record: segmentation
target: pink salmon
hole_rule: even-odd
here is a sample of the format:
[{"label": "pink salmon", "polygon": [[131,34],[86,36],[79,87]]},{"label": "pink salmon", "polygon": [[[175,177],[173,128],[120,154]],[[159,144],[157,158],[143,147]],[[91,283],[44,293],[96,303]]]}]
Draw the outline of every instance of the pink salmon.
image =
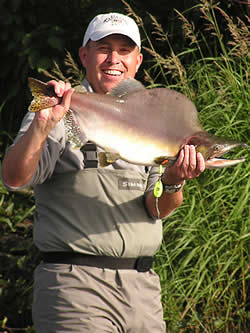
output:
[{"label": "pink salmon", "polygon": [[[220,168],[237,165],[245,159],[224,159],[220,157],[235,147],[248,147],[245,143],[225,139],[215,136],[204,131],[198,119],[197,110],[193,102],[179,92],[166,88],[158,88],[146,89],[141,83],[134,79],[127,79],[122,82],[108,94],[89,93],[83,86],[77,86],[73,92],[70,109],[64,117],[64,121],[69,141],[80,147],[90,140],[105,151],[99,154],[100,165],[104,167],[114,162],[119,158],[131,163],[148,166],[156,166],[162,164],[170,165],[176,161],[179,151],[185,144],[194,145],[197,152],[201,152],[205,160],[206,168]],[[62,101],[54,92],[54,87],[33,78],[29,78],[29,85],[34,98],[29,107],[29,112],[35,112],[58,104]]]}]

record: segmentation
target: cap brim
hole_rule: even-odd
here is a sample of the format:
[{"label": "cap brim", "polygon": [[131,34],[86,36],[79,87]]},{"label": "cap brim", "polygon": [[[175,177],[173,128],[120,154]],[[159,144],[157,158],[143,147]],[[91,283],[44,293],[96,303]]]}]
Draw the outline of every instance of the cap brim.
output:
[{"label": "cap brim", "polygon": [[95,33],[89,38],[93,41],[97,41],[103,38],[113,34],[120,34],[129,37],[139,48],[140,50],[140,43],[138,46],[138,41],[137,41],[128,33],[123,30],[117,29],[118,30],[112,29],[112,31],[108,31],[104,32],[103,30],[101,31],[96,30]]}]

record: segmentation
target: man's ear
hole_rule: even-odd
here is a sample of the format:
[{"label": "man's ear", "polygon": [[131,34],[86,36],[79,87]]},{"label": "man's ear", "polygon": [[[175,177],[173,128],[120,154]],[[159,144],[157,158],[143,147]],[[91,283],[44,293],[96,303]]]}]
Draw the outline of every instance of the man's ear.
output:
[{"label": "man's ear", "polygon": [[86,67],[85,65],[86,63],[86,57],[87,53],[86,51],[86,47],[83,47],[83,46],[79,48],[79,57],[83,66]]},{"label": "man's ear", "polygon": [[140,53],[137,55],[137,59],[136,72],[137,72],[143,60],[143,56],[142,53]]}]

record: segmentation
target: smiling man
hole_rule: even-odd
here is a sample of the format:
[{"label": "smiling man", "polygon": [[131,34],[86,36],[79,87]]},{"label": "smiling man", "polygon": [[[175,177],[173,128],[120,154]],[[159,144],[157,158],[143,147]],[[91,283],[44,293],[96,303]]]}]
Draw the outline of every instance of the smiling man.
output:
[{"label": "smiling man", "polygon": [[139,30],[135,22],[130,18],[125,16],[123,17],[114,13],[107,19],[107,15],[100,15],[94,18],[90,24],[86,32],[83,43],[83,47],[80,48],[79,53],[80,58],[83,65],[86,69],[86,78],[96,93],[107,93],[122,80],[131,77],[133,78],[141,65],[143,57],[140,51],[141,46]]},{"label": "smiling man", "polygon": [[[52,108],[39,111],[35,115],[27,112],[15,141],[6,154],[2,167],[2,180],[6,187],[12,191],[30,186],[34,188],[36,203],[36,210],[34,228],[34,241],[43,256],[43,261],[36,269],[34,277],[34,291],[33,316],[36,333],[64,333],[68,332],[85,333],[94,332],[166,333],[161,302],[161,290],[158,276],[152,269],[153,257],[161,245],[162,235],[162,218],[167,216],[182,203],[182,188],[185,180],[198,176],[205,168],[203,156],[196,152],[194,146],[185,146],[181,151],[175,164],[165,170],[162,179],[165,190],[157,202],[153,194],[154,185],[158,179],[158,169],[135,165],[119,160],[105,168],[99,168],[98,153],[101,149],[90,142],[80,149],[74,149],[68,141],[62,119],[70,105],[72,90],[69,83],[50,81],[57,95],[63,97],[62,103]],[[134,77],[142,62],[140,34],[136,23],[129,17],[116,13],[100,14],[91,21],[85,34],[83,44],[78,51],[81,61],[86,70],[86,77],[83,84],[89,92],[108,93],[123,80],[129,77]]]}]

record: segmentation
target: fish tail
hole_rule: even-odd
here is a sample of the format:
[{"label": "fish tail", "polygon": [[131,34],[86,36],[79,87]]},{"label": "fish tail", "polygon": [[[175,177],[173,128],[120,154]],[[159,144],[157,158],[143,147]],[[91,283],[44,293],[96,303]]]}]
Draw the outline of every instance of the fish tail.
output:
[{"label": "fish tail", "polygon": [[32,93],[33,99],[30,104],[28,110],[31,112],[37,112],[43,109],[49,108],[54,106],[60,103],[61,99],[54,93],[54,87],[36,79],[29,77],[28,80],[29,86]]}]

